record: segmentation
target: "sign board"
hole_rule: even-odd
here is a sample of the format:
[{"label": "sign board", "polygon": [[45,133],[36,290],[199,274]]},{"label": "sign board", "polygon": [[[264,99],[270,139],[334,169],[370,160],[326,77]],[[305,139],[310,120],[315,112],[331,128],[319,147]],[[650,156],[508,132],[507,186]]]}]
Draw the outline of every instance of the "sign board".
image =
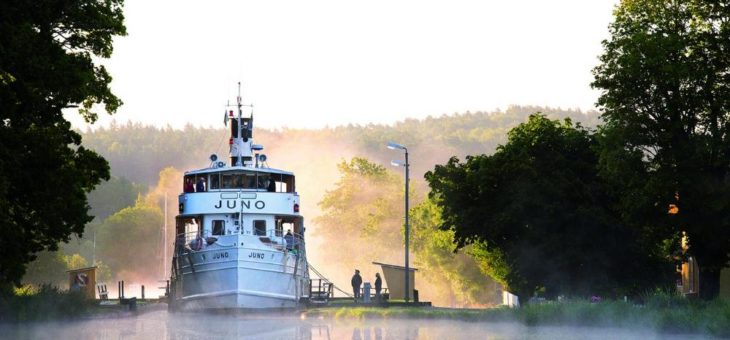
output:
[{"label": "sign board", "polygon": [[96,295],[96,282],[95,273],[96,267],[89,267],[85,268],[81,268],[67,271],[69,275],[69,289],[72,291],[83,291],[88,299],[95,299]]}]

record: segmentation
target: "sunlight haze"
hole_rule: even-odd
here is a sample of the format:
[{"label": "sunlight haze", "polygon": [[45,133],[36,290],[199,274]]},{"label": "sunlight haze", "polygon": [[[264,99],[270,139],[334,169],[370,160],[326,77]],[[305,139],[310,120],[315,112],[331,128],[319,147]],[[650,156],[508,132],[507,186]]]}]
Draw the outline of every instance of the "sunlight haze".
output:
[{"label": "sunlight haze", "polygon": [[[221,1],[209,2],[127,0],[124,6],[128,36],[115,39],[113,58],[103,61],[114,78],[112,89],[125,103],[113,117],[102,113],[96,126],[106,126],[113,120],[179,128],[186,125],[221,127],[226,100],[235,101],[237,81],[242,81],[244,102],[255,104],[256,126],[270,128],[316,128],[346,124],[389,123],[405,119],[473,111],[503,109],[510,105],[537,105],[592,110],[599,93],[590,89],[591,69],[598,64],[602,40],[608,37],[607,28],[618,0],[502,1]],[[76,127],[87,128],[78,115],[66,112]]]}]

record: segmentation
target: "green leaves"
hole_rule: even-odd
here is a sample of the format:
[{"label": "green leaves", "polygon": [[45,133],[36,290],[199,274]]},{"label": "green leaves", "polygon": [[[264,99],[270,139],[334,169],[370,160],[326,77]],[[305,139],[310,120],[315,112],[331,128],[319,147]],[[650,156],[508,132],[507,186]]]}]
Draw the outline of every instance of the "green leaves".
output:
[{"label": "green leaves", "polygon": [[[699,259],[701,271],[710,274],[702,282],[701,294],[709,298],[717,294],[717,280],[713,278],[727,263],[730,246],[730,223],[726,213],[730,208],[730,185],[728,181],[730,165],[729,131],[730,105],[730,60],[726,57],[730,44],[730,4],[726,1],[651,1],[623,1],[610,28],[611,38],[605,41],[601,64],[594,69],[593,87],[602,91],[598,104],[603,109],[602,117],[606,124],[601,132],[604,143],[601,160],[603,174],[623,193],[621,201],[625,215],[632,224],[650,226],[656,236],[663,233],[666,240],[685,230],[693,241],[689,251]],[[670,203],[680,206],[678,214],[670,219],[666,215],[666,208]]]},{"label": "green leaves", "polygon": [[[633,290],[632,282],[645,279],[650,282],[656,267],[649,263],[650,257],[642,253],[641,238],[630,238],[636,232],[621,222],[614,208],[614,200],[598,172],[597,140],[588,131],[567,121],[559,122],[535,113],[526,122],[511,130],[506,144],[499,146],[494,155],[469,156],[463,164],[455,158],[427,173],[426,178],[431,188],[430,196],[442,210],[442,229],[453,231],[458,247],[473,246],[469,251],[480,263],[484,271],[511,291],[523,297],[531,296],[538,288],[544,288],[549,297],[561,294],[589,295],[598,293],[614,295]],[[630,272],[634,277],[629,277],[621,272]]]},{"label": "green leaves", "polygon": [[91,109],[97,104],[103,104],[108,112],[114,112],[122,102],[109,89],[111,78],[103,67],[94,65],[92,57],[110,57],[113,36],[126,34],[121,8],[122,0],[88,1],[71,1],[55,0],[33,1],[9,0],[0,3],[0,123],[0,217],[4,222],[0,235],[0,241],[15,244],[0,250],[0,285],[18,281],[24,272],[24,264],[34,258],[33,254],[45,249],[56,250],[58,241],[67,241],[71,234],[81,234],[85,224],[91,220],[85,195],[102,180],[109,178],[109,168],[105,160],[92,151],[80,146],[81,136],[70,130],[70,125],[63,117],[61,110],[69,105],[82,104],[81,114],[91,123],[98,117]]}]

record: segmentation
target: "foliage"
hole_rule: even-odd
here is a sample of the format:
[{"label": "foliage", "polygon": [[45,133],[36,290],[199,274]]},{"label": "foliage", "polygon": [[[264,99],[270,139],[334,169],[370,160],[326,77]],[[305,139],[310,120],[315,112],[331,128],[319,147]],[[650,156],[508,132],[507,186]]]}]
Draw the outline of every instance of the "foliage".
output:
[{"label": "foliage", "polygon": [[146,204],[143,200],[138,200],[135,206],[122,209],[105,220],[98,230],[97,238],[98,256],[111,270],[114,276],[132,281],[137,278],[150,278],[159,277],[159,268],[157,264],[161,263],[161,255],[159,250],[161,242],[160,226],[162,225],[163,216],[159,206]]},{"label": "foliage", "polygon": [[36,259],[28,264],[28,269],[23,278],[23,284],[31,284],[35,286],[39,286],[43,284],[47,284],[52,286],[61,287],[67,284],[68,277],[65,271],[70,269],[66,267],[65,256],[61,251],[45,251],[38,253]]},{"label": "foliage", "polygon": [[133,183],[127,179],[123,177],[112,176],[108,181],[103,182],[94,190],[88,194],[88,200],[91,207],[91,214],[98,220],[103,220],[119,210],[128,207],[133,206],[138,196],[144,192],[146,188],[141,185]]},{"label": "foliage", "polygon": [[[602,166],[623,193],[625,207],[636,205],[639,209],[628,209],[626,215],[637,225],[650,223],[667,234],[686,231],[690,239],[690,251],[701,265],[700,292],[706,299],[718,295],[719,271],[728,264],[730,244],[730,220],[727,214],[730,204],[730,151],[727,146],[730,142],[730,86],[728,50],[730,46],[730,5],[725,1],[708,1],[704,0],[676,1],[651,0],[647,1],[623,1],[615,13],[615,19],[609,28],[611,37],[603,42],[604,50],[600,65],[594,69],[595,80],[592,85],[603,92],[598,102],[605,125],[603,132],[607,141],[602,156]],[[667,221],[659,217],[670,203],[679,205],[679,213]]]},{"label": "foliage", "polygon": [[104,104],[106,112],[114,112],[121,103],[109,88],[111,78],[103,66],[95,65],[92,57],[108,58],[112,51],[112,36],[125,34],[120,0],[67,2],[63,1],[50,1],[42,2],[12,0],[0,2],[0,160],[0,220],[4,221],[0,229],[0,242],[5,245],[0,250],[0,285],[17,284],[25,271],[25,264],[34,259],[36,253],[45,249],[55,250],[59,241],[68,241],[70,234],[81,234],[86,223],[90,221],[86,196],[102,179],[108,178],[108,165],[103,158],[81,145],[81,136],[70,129],[70,124],[63,118],[62,109],[70,105],[81,104],[80,112],[87,121],[92,122],[96,119],[96,113],[92,111],[94,104]]},{"label": "foliage", "polygon": [[[552,118],[570,117],[573,121],[582,122],[587,126],[595,126],[598,121],[597,113],[541,107],[513,106],[502,112],[471,112],[433,117],[420,120],[410,119],[391,125],[374,124],[341,126],[316,130],[283,128],[279,129],[268,129],[256,128],[255,135],[257,142],[266,146],[270,157],[269,165],[283,164],[290,169],[298,157],[339,162],[342,158],[349,159],[357,155],[365,156],[379,164],[388,164],[392,155],[383,151],[385,142],[394,140],[409,146],[414,161],[411,170],[415,174],[424,173],[436,163],[444,161],[450,156],[492,152],[496,146],[504,141],[506,132],[511,128],[524,121],[532,113],[540,111]],[[217,153],[225,162],[228,149],[228,131],[224,128],[195,127],[187,124],[182,130],[169,127],[160,128],[134,123],[126,123],[97,128],[83,133],[84,143],[108,159],[114,175],[126,178],[133,182],[153,186],[156,182],[159,171],[168,166],[181,169],[207,166],[209,153]],[[348,151],[343,155],[327,159],[334,151]],[[307,162],[308,169],[312,167],[311,162]],[[305,167],[296,173],[304,173]],[[291,150],[296,150],[296,155],[291,154]]]},{"label": "foliage", "polygon": [[562,123],[537,114],[508,133],[508,142],[491,155],[468,156],[464,164],[454,157],[445,165],[439,165],[425,176],[432,190],[429,195],[442,210],[443,230],[452,230],[458,247],[473,244],[472,253],[489,275],[525,301],[539,289],[544,288],[548,296],[567,295],[588,296],[595,294],[622,295],[643,288],[634,286],[662,279],[655,274],[662,268],[652,263],[640,244],[632,243],[642,240],[632,237],[638,232],[625,227],[610,209],[612,200],[606,192],[597,170],[596,141],[587,130],[566,120]]},{"label": "foliage", "polygon": [[315,235],[329,241],[328,246],[320,249],[325,257],[338,259],[336,272],[349,273],[355,268],[361,268],[363,275],[369,274],[362,270],[373,261],[391,262],[402,259],[402,221],[403,183],[400,177],[386,170],[383,166],[372,163],[365,158],[355,157],[348,162],[344,161],[337,165],[342,176],[333,190],[329,190],[319,204],[323,213],[314,220],[319,226]]},{"label": "foliage", "polygon": [[42,285],[38,288],[34,288],[30,286],[25,286],[15,291],[15,293],[0,293],[0,322],[48,321],[51,320],[61,320],[78,318],[88,312],[95,302],[86,298],[83,292],[77,291],[62,291],[55,287],[50,285]]},{"label": "foliage", "polygon": [[470,245],[458,252],[453,241],[455,233],[451,230],[440,230],[438,226],[442,225],[440,208],[431,200],[427,199],[410,210],[411,232],[411,243],[415,266],[419,268],[419,276],[430,283],[434,291],[424,291],[422,294],[435,304],[455,306],[477,306],[492,305],[501,303],[501,287],[483,273],[474,257],[469,255],[471,249]]}]

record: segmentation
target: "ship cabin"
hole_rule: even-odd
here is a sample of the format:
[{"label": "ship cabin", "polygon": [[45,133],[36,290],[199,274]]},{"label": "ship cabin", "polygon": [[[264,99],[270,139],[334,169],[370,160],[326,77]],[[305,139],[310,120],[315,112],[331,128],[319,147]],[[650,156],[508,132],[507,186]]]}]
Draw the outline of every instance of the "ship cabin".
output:
[{"label": "ship cabin", "polygon": [[[176,221],[176,235],[185,235],[186,244],[195,244],[195,239],[203,238],[210,244],[212,239],[224,238],[228,235],[248,235],[259,236],[262,242],[299,248],[299,244],[303,242],[303,219],[299,213],[299,197],[295,189],[295,178],[294,173],[268,168],[234,166],[234,167],[216,167],[186,172],[183,178],[183,192],[179,197],[179,214]],[[289,231],[292,236],[286,236]]]}]

